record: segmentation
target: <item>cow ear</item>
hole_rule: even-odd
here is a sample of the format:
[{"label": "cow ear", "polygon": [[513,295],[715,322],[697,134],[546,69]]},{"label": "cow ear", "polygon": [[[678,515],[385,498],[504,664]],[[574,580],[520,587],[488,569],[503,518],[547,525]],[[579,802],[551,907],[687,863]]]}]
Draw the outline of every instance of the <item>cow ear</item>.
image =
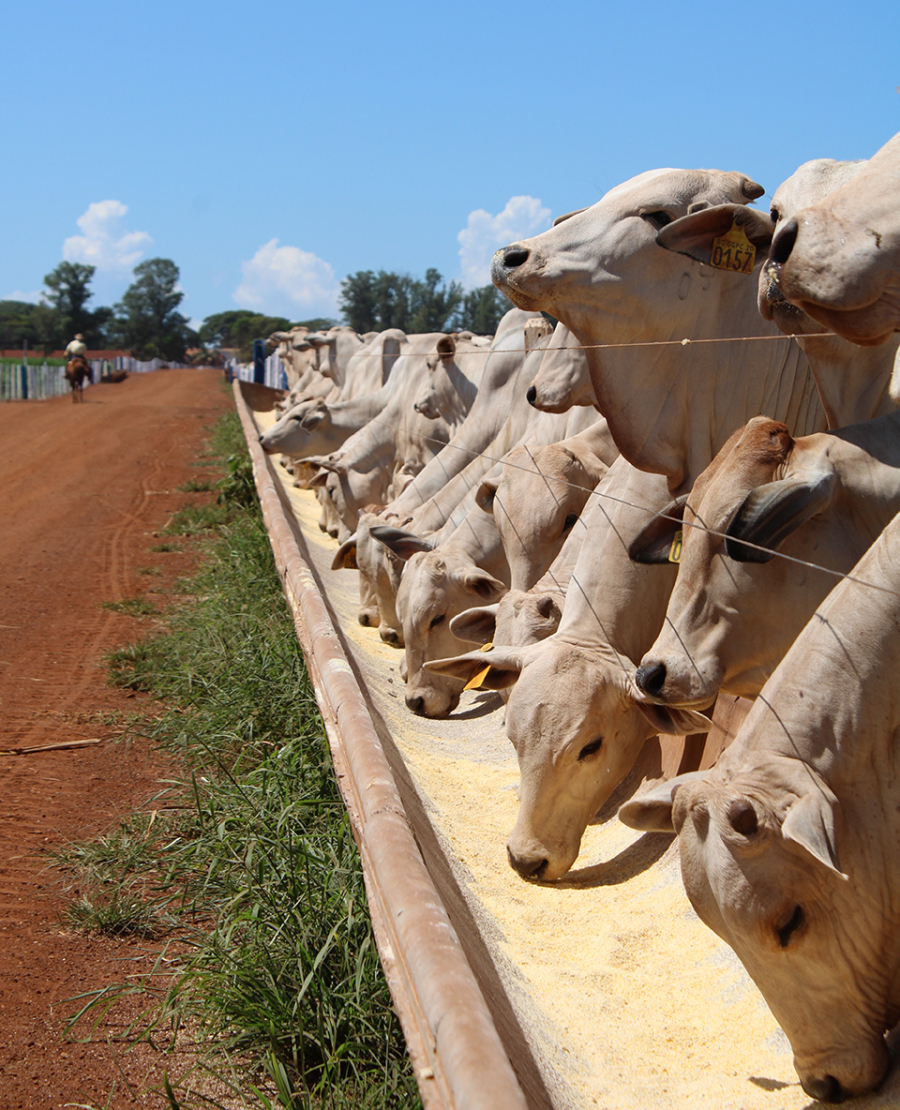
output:
[{"label": "cow ear", "polygon": [[677,533],[681,531],[684,511],[687,500],[686,494],[671,503],[653,518],[648,523],[629,545],[629,556],[632,561],[643,564],[664,564],[674,561],[671,556]]},{"label": "cow ear", "polygon": [[313,489],[315,488],[324,487],[330,473],[328,469],[322,467],[307,481],[307,488]]},{"label": "cow ear", "polygon": [[699,712],[634,699],[634,704],[658,733],[678,736],[709,732],[713,726],[712,720]]},{"label": "cow ear", "polygon": [[[832,470],[824,473],[795,477],[759,486],[748,495],[726,529],[725,553],[737,562],[767,563],[787,537],[814,516],[824,511],[831,502],[836,479]],[[743,541],[768,550],[747,547]]]},{"label": "cow ear", "polygon": [[658,784],[640,796],[629,800],[618,811],[618,819],[627,826],[642,831],[665,832],[672,833],[676,832],[673,822],[672,813],[676,793],[683,785],[705,778],[707,771],[692,771]]},{"label": "cow ear", "polygon": [[742,228],[749,241],[757,248],[755,264],[765,260],[775,226],[767,214],[740,204],[723,204],[693,212],[661,228],[657,234],[657,243],[665,249],[684,254],[710,266],[715,239],[725,234],[736,224]]},{"label": "cow ear", "polygon": [[486,513],[493,513],[493,508],[494,498],[500,483],[500,475],[492,477],[488,477],[483,480],[478,488],[475,497],[476,504]]},{"label": "cow ear", "polygon": [[478,567],[473,567],[463,573],[462,580],[465,587],[486,602],[491,603],[497,601],[509,589],[506,585]]},{"label": "cow ear", "polygon": [[300,426],[305,430],[310,430],[314,429],[323,423],[328,415],[328,411],[326,406],[323,404],[310,409],[299,418]]},{"label": "cow ear", "polygon": [[586,210],[586,208],[575,210],[563,214],[555,218],[552,225],[554,227]]},{"label": "cow ear", "polygon": [[357,557],[357,536],[355,533],[341,545],[336,553],[332,563],[332,570],[345,569],[358,569]]},{"label": "cow ear", "polygon": [[424,668],[434,673],[442,674],[461,679],[468,683],[481,674],[478,687],[497,691],[507,688],[516,683],[525,661],[521,648],[499,647],[486,652],[474,651],[450,659],[425,661]]},{"label": "cow ear", "polygon": [[451,336],[444,336],[437,342],[437,351],[440,358],[445,362],[450,360],[454,357],[456,350],[456,344],[455,339]]},{"label": "cow ear", "polygon": [[449,625],[451,633],[459,639],[465,641],[480,644],[492,641],[495,633],[498,603],[488,606],[472,608],[464,611],[452,618]]},{"label": "cow ear", "polygon": [[370,530],[370,534],[387,547],[396,555],[403,560],[409,560],[414,554],[433,550],[433,545],[430,541],[399,528],[385,525],[373,525]]},{"label": "cow ear", "polygon": [[812,787],[790,806],[782,823],[782,834],[784,838],[798,844],[827,868],[844,878],[849,877],[841,871],[838,855],[836,827],[840,809],[840,802],[823,783],[819,788]]}]

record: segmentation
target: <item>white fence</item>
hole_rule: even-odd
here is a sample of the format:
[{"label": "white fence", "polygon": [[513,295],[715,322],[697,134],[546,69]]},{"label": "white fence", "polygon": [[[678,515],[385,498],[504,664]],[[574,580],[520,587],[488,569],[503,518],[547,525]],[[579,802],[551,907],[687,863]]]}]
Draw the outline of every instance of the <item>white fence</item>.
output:
[{"label": "white fence", "polygon": [[[0,363],[0,402],[14,400],[40,400],[68,393],[69,389],[64,366],[51,366],[47,364],[18,364]],[[165,367],[176,367],[180,365],[157,359],[142,361],[129,357],[120,356],[112,359],[91,360],[91,375],[90,384],[99,382],[101,377],[116,371],[124,370],[130,373],[141,373],[152,372]],[[252,381],[252,365],[250,379]]]},{"label": "white fence", "polygon": [[[265,372],[264,381],[260,383],[275,389],[288,389],[288,383],[285,365],[276,352],[265,359]],[[232,357],[226,363],[229,381],[236,379],[249,382],[256,381],[254,363],[242,364]]]}]

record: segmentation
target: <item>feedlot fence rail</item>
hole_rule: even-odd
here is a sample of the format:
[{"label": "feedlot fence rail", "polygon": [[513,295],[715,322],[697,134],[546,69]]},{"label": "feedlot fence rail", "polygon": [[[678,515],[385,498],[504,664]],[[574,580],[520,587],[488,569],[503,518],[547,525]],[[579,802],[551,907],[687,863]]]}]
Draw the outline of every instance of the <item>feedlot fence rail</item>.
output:
[{"label": "feedlot fence rail", "polygon": [[264,376],[262,380],[257,377],[254,362],[240,364],[237,359],[231,358],[226,361],[226,370],[229,383],[236,380],[264,385],[270,388],[279,389],[288,389],[288,379],[285,365],[276,352],[265,358],[264,369]]},{"label": "feedlot fence rail", "polygon": [[[0,402],[18,400],[41,400],[69,393],[69,385],[65,376],[65,366],[59,365],[0,362]],[[129,357],[119,356],[112,359],[90,360],[91,374],[90,384],[96,384],[104,377],[114,372],[141,373],[151,372],[168,367],[174,368],[182,365],[158,359],[143,361]]]}]

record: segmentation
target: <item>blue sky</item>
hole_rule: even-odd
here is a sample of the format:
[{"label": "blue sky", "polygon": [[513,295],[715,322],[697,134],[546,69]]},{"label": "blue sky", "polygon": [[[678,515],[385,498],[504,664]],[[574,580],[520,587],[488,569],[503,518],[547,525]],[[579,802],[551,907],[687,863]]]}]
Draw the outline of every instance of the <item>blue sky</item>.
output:
[{"label": "blue sky", "polygon": [[64,258],[96,264],[93,307],[119,299],[138,261],[162,255],[180,266],[185,313],[194,320],[238,306],[298,319],[336,314],[339,280],[356,270],[384,268],[422,276],[429,265],[470,287],[488,282],[485,266],[495,247],[544,229],[555,215],[593,203],[610,187],[644,170],[660,166],[740,169],[773,191],[799,164],[813,157],[867,158],[900,128],[900,3],[828,1],[757,6],[715,3],[538,3],[533,0],[459,0],[454,4],[302,0],[244,3],[228,0],[33,1],[4,8],[0,272],[0,298],[38,299],[44,276]]}]

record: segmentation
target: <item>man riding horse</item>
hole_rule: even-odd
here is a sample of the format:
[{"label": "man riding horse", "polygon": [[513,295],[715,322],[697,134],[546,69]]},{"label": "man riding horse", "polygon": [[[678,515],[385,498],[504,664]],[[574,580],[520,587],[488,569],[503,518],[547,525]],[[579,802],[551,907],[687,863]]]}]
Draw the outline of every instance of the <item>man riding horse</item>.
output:
[{"label": "man riding horse", "polygon": [[86,379],[90,382],[91,374],[91,368],[86,356],[87,350],[82,334],[78,333],[65,349],[65,354],[68,360],[65,373],[73,392],[73,400],[83,399],[82,394],[82,383]]}]

